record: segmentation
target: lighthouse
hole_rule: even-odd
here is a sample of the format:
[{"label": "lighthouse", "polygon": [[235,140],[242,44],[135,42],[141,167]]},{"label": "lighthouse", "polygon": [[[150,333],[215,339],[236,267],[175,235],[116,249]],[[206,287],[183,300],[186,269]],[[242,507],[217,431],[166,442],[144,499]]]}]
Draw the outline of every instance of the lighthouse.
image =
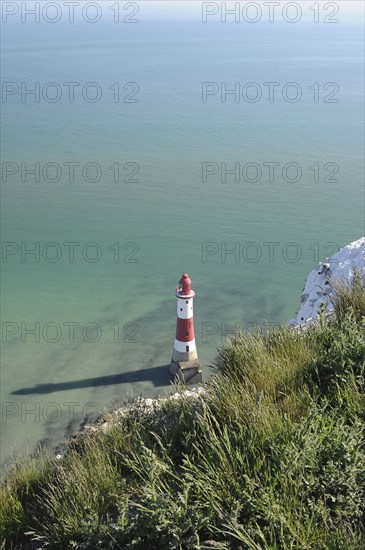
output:
[{"label": "lighthouse", "polygon": [[202,381],[202,373],[196,347],[194,331],[193,306],[193,300],[195,296],[195,292],[191,289],[191,280],[185,272],[179,281],[179,285],[176,289],[177,305],[177,317],[176,334],[170,368],[170,372],[184,383],[189,384],[198,383]]}]

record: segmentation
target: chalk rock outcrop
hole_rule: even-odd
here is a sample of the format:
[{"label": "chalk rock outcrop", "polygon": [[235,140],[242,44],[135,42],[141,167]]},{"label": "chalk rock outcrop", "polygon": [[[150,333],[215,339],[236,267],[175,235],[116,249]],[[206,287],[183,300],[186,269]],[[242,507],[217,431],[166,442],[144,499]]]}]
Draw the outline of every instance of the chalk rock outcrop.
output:
[{"label": "chalk rock outcrop", "polygon": [[365,271],[365,236],[345,246],[330,257],[319,263],[317,267],[307,277],[301,297],[301,306],[295,318],[289,321],[290,326],[298,327],[316,321],[322,304],[326,304],[326,311],[330,313],[333,309],[330,299],[333,293],[331,284],[337,280],[345,279],[350,283],[356,270],[361,273]]}]

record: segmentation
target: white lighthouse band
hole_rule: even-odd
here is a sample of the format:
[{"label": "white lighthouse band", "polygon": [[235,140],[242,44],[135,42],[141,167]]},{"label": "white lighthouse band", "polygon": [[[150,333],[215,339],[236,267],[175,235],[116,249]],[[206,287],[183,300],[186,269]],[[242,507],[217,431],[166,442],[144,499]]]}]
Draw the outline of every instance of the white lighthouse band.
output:
[{"label": "white lighthouse band", "polygon": [[[174,348],[174,352],[176,351],[180,353],[187,354],[189,354],[189,360],[193,359],[191,357],[194,352],[196,353],[196,357],[193,358],[197,358],[195,337],[194,339],[187,342],[182,342],[178,340],[175,337]],[[184,357],[184,361],[188,359]]]},{"label": "white lighthouse band", "polygon": [[195,296],[195,292],[194,291],[193,296],[189,297],[181,297],[181,295],[177,294],[176,295],[178,299],[177,302],[177,317],[183,319],[188,319],[193,317],[193,297]]}]

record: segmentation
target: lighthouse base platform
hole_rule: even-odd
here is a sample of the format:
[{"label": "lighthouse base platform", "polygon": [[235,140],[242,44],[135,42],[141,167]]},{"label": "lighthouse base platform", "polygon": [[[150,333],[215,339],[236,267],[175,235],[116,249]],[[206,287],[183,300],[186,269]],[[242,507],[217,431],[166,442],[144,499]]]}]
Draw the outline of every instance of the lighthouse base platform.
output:
[{"label": "lighthouse base platform", "polygon": [[170,366],[170,373],[176,378],[180,381],[186,384],[194,384],[202,382],[202,372],[199,360],[195,359],[196,360],[186,361],[172,362]]}]

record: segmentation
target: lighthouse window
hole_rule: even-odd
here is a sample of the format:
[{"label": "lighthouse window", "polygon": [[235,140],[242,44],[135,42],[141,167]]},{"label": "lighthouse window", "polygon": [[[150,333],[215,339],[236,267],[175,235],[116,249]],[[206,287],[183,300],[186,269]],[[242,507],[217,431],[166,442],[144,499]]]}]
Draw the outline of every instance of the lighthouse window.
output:
[{"label": "lighthouse window", "polygon": [[180,311],[183,311],[183,308],[180,308]]},{"label": "lighthouse window", "polygon": [[189,346],[186,346],[186,352],[189,352]]},{"label": "lighthouse window", "polygon": [[186,336],[189,336],[189,331],[186,331]]},{"label": "lighthouse window", "polygon": [[188,301],[186,301],[186,304],[188,304]]}]

